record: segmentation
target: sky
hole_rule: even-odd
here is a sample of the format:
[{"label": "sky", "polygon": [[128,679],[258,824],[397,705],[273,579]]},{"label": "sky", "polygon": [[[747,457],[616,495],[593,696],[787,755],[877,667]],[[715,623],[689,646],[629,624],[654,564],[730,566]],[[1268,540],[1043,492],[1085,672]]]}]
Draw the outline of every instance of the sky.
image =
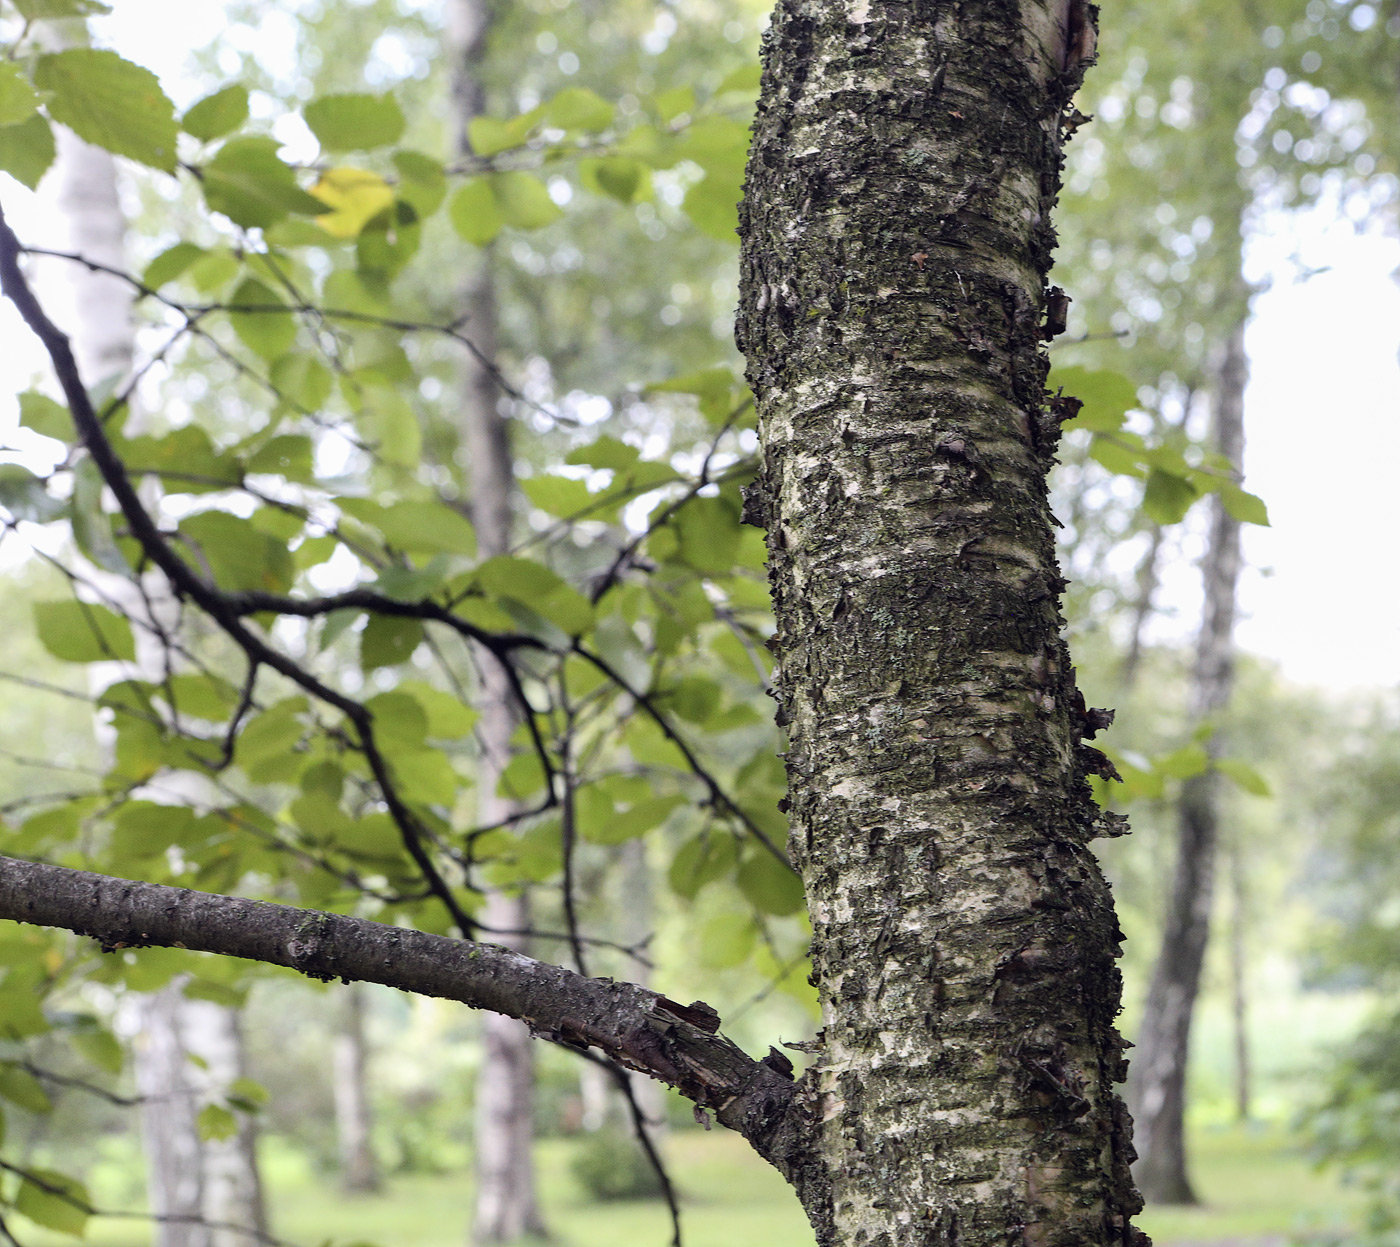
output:
[{"label": "sky", "polygon": [[[1275,661],[1287,679],[1339,691],[1394,688],[1400,684],[1400,562],[1396,556],[1400,496],[1400,240],[1356,231],[1323,212],[1288,222],[1257,244],[1250,266],[1273,283],[1257,297],[1246,343],[1252,370],[1246,397],[1246,486],[1268,502],[1272,527],[1248,528],[1238,641],[1247,650]],[[189,54],[214,42],[223,28],[223,0],[116,0],[114,13],[96,24],[97,37],[156,72],[180,107],[192,102],[198,87],[186,71]],[[15,445],[12,392],[27,385],[39,361],[7,306],[0,313],[0,444]],[[0,200],[17,228],[56,244],[53,214],[44,203],[0,174]],[[1180,566],[1164,579],[1162,633],[1189,628],[1199,605],[1199,584],[1192,568]],[[1321,273],[1299,281],[1290,254]]]}]

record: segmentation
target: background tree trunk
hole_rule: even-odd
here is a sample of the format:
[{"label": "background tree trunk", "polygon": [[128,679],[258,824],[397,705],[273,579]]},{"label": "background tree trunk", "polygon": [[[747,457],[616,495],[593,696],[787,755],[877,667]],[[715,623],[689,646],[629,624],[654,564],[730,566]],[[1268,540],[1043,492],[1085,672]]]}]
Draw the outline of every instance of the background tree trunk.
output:
[{"label": "background tree trunk", "polygon": [[[544,1236],[546,1232],[536,1195],[532,1152],[533,1132],[534,1053],[528,1029],[517,1020],[487,1013],[482,1020],[482,1061],[476,1087],[476,1200],[472,1234],[476,1244],[511,1243],[527,1235]],[[510,546],[514,476],[508,425],[498,409],[498,391],[492,376],[473,358],[466,359],[462,381],[464,449],[469,461],[472,516],[482,559],[505,553]],[[482,654],[480,664],[481,718],[477,732],[480,749],[478,819],[483,825],[498,822],[513,813],[512,803],[496,791],[509,757],[517,719],[507,678],[490,656]],[[450,0],[446,14],[458,151],[471,153],[468,125],[485,108],[480,71],[493,12],[490,0]],[[488,251],[461,287],[460,306],[470,315],[466,328],[484,359],[494,359],[497,351],[495,294]],[[492,941],[525,952],[523,932],[531,925],[527,896],[490,892],[481,917]]]},{"label": "background tree trunk", "polygon": [[191,1068],[182,1036],[181,1015],[184,999],[178,983],[137,999],[136,1012],[139,1029],[132,1048],[136,1088],[142,1099],[142,1138],[146,1156],[149,1211],[162,1219],[153,1225],[154,1247],[211,1247],[210,1233],[201,1220],[204,1210],[204,1179],[201,1142],[197,1132],[195,1094],[190,1082]]},{"label": "background tree trunk", "polygon": [[373,1193],[381,1190],[382,1178],[372,1139],[372,1114],[367,1074],[368,1046],[365,1030],[366,991],[362,984],[349,983],[341,990],[341,1023],[334,1042],[334,1097],[341,1186],[350,1193]]},{"label": "background tree trunk", "polygon": [[[198,1217],[266,1230],[252,1118],[243,1118],[238,1138],[222,1142],[203,1142],[195,1129],[198,1106],[189,1058],[191,1050],[210,1063],[209,1087],[221,1092],[242,1070],[241,1042],[235,1013],[214,1004],[188,1001],[176,986],[138,1001],[136,1009],[141,1035],[134,1049],[135,1078],[144,1097],[143,1130],[148,1162],[148,1190],[152,1211],[169,1217]],[[67,129],[58,127],[59,204],[74,252],[120,271],[125,268],[126,220],[121,206],[115,161],[108,152],[79,140]],[[75,349],[84,376],[94,385],[130,377],[136,344],[130,286],[116,277],[75,266],[70,269]],[[108,594],[136,618],[151,614],[162,629],[173,627],[177,605],[155,576],[143,595],[128,578],[98,573]],[[212,1231],[194,1222],[169,1221],[155,1225],[157,1247],[233,1247],[248,1237]],[[165,650],[157,636],[144,634],[138,646],[138,662],[147,679],[161,679]],[[74,43],[82,34],[80,25],[55,23],[49,35],[58,46]],[[138,432],[142,419],[133,399],[127,434]],[[180,784],[166,784],[167,794]]]},{"label": "background tree trunk", "polygon": [[[268,1233],[266,1210],[256,1153],[258,1130],[255,1116],[239,1113],[237,1131],[230,1138],[202,1140],[203,1214],[210,1224],[208,1240],[211,1247],[255,1247]],[[242,1033],[237,1011],[223,1005],[181,997],[175,1002],[187,1053],[199,1058],[203,1066],[196,1065],[195,1082],[203,1085],[205,1101],[217,1101],[227,1094],[229,1088],[246,1074]]]},{"label": "background tree trunk", "polygon": [[1047,406],[1042,324],[1062,138],[1060,119],[1093,49],[1092,10],[1075,0],[928,5],[839,0],[781,0],[766,39],[765,69],[743,208],[739,337],[759,407],[765,459],[745,516],[766,526],[777,627],[779,723],[787,726],[791,851],[805,881],[825,1033],[813,1075],[815,1154],[796,1182],[822,1245],[902,1247],[1132,1243],[1129,1125],[1113,1086],[1124,1070],[1117,1033],[1119,929],[1089,841],[1101,824],[1084,777],[1107,761],[1080,743],[1102,718],[1085,713],[1065,648],[1046,477],[1058,440],[1057,412]]},{"label": "background tree trunk", "polygon": [[[1185,1094],[1191,1024],[1210,930],[1219,817],[1219,777],[1212,768],[1184,782],[1180,798],[1177,858],[1161,949],[1148,992],[1131,1084],[1136,1146],[1140,1157],[1134,1173],[1148,1201],[1175,1204],[1197,1202],[1188,1175],[1184,1128]],[[1206,722],[1228,704],[1233,682],[1233,633],[1241,560],[1240,523],[1226,512],[1217,495],[1211,495],[1209,542],[1203,563],[1204,607],[1191,693],[1191,717],[1197,723]],[[1237,466],[1243,461],[1243,399],[1248,373],[1243,318],[1227,340],[1217,378],[1213,408],[1215,448]],[[1218,732],[1207,743],[1212,759],[1221,752]]]}]

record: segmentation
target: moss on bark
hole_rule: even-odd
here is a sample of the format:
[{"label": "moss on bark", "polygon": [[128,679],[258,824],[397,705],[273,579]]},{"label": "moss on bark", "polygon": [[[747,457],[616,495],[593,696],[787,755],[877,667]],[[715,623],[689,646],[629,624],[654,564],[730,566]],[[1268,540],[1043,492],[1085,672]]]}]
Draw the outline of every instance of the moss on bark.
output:
[{"label": "moss on bark", "polygon": [[806,881],[825,1026],[822,1050],[806,1087],[819,1136],[802,1192],[822,1244],[869,1247],[939,1244],[1102,1244],[1134,1241],[1129,1129],[1113,1084],[1122,1079],[1116,923],[1108,890],[1088,845],[1097,824],[1085,777],[1102,760],[1080,742],[1090,731],[1061,634],[1060,589],[1045,482],[1059,428],[1044,390],[1045,278],[1055,237],[1049,218],[1059,185],[1063,113],[1092,51],[1093,11],[1075,1],[782,0],[765,43],[765,71],[744,204],[740,339],[759,406],[765,459],[745,514],[767,528],[778,631],[780,721],[788,727],[792,854]]}]

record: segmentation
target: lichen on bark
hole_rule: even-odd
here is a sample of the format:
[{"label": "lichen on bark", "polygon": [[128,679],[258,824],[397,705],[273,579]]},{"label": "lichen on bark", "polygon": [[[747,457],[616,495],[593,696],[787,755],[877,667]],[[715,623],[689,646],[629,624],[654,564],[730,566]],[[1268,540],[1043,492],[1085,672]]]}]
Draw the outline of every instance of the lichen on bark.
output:
[{"label": "lichen on bark", "polygon": [[777,631],[779,721],[789,730],[791,852],[807,887],[825,1035],[806,1086],[819,1137],[799,1189],[823,1245],[1103,1244],[1135,1241],[1127,1118],[1113,1087],[1122,1077],[1116,918],[1089,842],[1098,824],[1085,776],[1103,760],[1081,742],[1091,731],[1061,634],[1060,589],[1045,481],[1059,437],[1042,338],[1065,109],[1093,50],[1094,10],[1077,0],[782,0],[765,41],[765,68],[742,216],[742,289],[738,336],[758,403],[765,459],[745,514],[767,528]]}]

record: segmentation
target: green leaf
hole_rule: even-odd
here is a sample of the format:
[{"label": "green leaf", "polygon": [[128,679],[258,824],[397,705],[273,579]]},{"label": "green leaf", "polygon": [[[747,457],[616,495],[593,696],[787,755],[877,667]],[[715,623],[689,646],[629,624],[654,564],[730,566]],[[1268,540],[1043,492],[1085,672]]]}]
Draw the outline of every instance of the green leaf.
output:
[{"label": "green leaf", "polygon": [[530,111],[505,121],[485,116],[474,117],[468,124],[468,139],[472,152],[479,156],[488,157],[522,145],[539,122],[544,110],[538,107]]},{"label": "green leaf", "polygon": [[13,0],[14,6],[27,21],[34,21],[103,15],[112,12],[111,6],[101,0]]},{"label": "green leaf", "polygon": [[310,353],[298,351],[289,353],[274,361],[270,373],[270,379],[279,393],[303,411],[318,412],[327,402],[333,390],[334,382],[329,369]]},{"label": "green leaf", "polygon": [[238,702],[239,692],[228,680],[213,674],[192,674],[175,675],[160,689],[173,699],[172,708],[183,714],[214,722],[222,721]]},{"label": "green leaf", "polygon": [[742,192],[742,183],[734,178],[721,175],[708,174],[687,191],[682,204],[683,210],[701,232],[711,237],[737,245],[738,205]]},{"label": "green leaf", "polygon": [[687,803],[687,799],[676,794],[637,801],[624,811],[617,811],[607,802],[606,812],[600,807],[598,811],[604,817],[580,818],[580,834],[583,839],[599,844],[616,845],[642,836],[659,826],[673,810]]},{"label": "green leaf", "polygon": [[178,531],[182,540],[176,547],[189,564],[202,574],[211,576],[220,589],[227,591],[264,591],[283,594],[292,586],[293,572],[291,557],[285,543],[255,528],[247,519],[220,511],[209,510],[194,514],[181,521]]},{"label": "green leaf", "polygon": [[104,606],[73,600],[52,602],[35,602],[33,608],[38,635],[45,648],[56,657],[71,662],[135,660],[135,647],[131,626],[127,620]]},{"label": "green leaf", "polygon": [[1168,525],[1179,523],[1198,496],[1196,489],[1188,480],[1153,466],[1149,471],[1142,502],[1143,511],[1157,524]]},{"label": "green leaf", "polygon": [[[279,435],[270,439],[247,459],[246,468],[249,473],[265,473],[283,476],[287,480],[308,483],[314,479],[313,450],[310,439],[303,435]],[[301,526],[301,518],[297,517],[297,528]]]},{"label": "green leaf", "polygon": [[267,228],[292,213],[315,216],[325,213],[325,203],[300,188],[293,169],[278,157],[281,144],[273,138],[257,136],[236,138],[226,142],[202,170],[201,187],[208,207],[231,218],[235,224],[250,228]]},{"label": "green leaf", "polygon": [[0,1064],[0,1097],[23,1108],[30,1113],[42,1115],[52,1112],[53,1106],[52,1101],[37,1078],[28,1071],[13,1064]]},{"label": "green leaf", "polygon": [[86,1187],[78,1180],[52,1170],[31,1168],[21,1183],[13,1207],[41,1227],[82,1238],[91,1209]]},{"label": "green leaf", "polygon": [[41,434],[62,441],[70,441],[74,432],[73,422],[66,406],[37,391],[27,391],[19,396],[20,424]]},{"label": "green leaf", "polygon": [[0,128],[0,171],[7,173],[31,190],[37,189],[42,177],[53,164],[56,154],[56,147],[50,124],[45,117],[36,114],[24,122]]},{"label": "green leaf", "polygon": [[1216,769],[1229,778],[1247,793],[1261,797],[1270,797],[1273,793],[1271,787],[1261,774],[1250,765],[1238,759],[1222,759],[1215,763]]},{"label": "green leaf", "polygon": [[416,469],[422,460],[422,431],[412,405],[399,391],[386,385],[365,385],[359,396],[358,424],[378,455],[391,464]]},{"label": "green leaf", "polygon": [[508,171],[492,175],[490,179],[491,188],[504,223],[523,230],[534,230],[551,224],[562,216],[562,210],[555,204],[543,182],[531,174],[523,171]]},{"label": "green leaf", "polygon": [[164,250],[151,261],[141,279],[143,284],[152,289],[157,289],[185,273],[192,265],[206,254],[205,249],[191,242],[179,242]]},{"label": "green leaf", "polygon": [[474,556],[477,549],[475,529],[462,513],[439,501],[421,502],[399,501],[383,504],[373,500],[343,497],[335,500],[341,510],[377,530],[386,544],[404,553],[427,554],[441,553]]},{"label": "green leaf", "polygon": [[797,913],[805,907],[805,896],[802,881],[795,873],[766,850],[759,847],[750,850],[738,869],[737,880],[741,892],[760,912],[781,916]]},{"label": "green leaf", "polygon": [[416,210],[420,219],[428,217],[437,211],[446,196],[447,180],[442,162],[413,150],[404,149],[395,152],[392,159],[401,179],[399,195]]},{"label": "green leaf", "polygon": [[18,65],[11,62],[0,62],[0,127],[10,126],[26,121],[38,112],[39,98]]},{"label": "green leaf", "polygon": [[45,482],[37,478],[25,468],[17,464],[0,464],[0,504],[14,519],[45,523],[61,517],[67,510],[66,504],[48,493]]},{"label": "green leaf", "polygon": [[367,672],[383,667],[393,666],[408,660],[424,638],[423,624],[417,619],[371,615],[360,637],[360,661],[362,669]]},{"label": "green leaf", "polygon": [[200,1138],[206,1141],[213,1140],[220,1141],[232,1138],[238,1133],[238,1121],[236,1115],[223,1105],[209,1104],[200,1111],[196,1118],[197,1130]]},{"label": "green leaf", "polygon": [[682,559],[701,573],[713,575],[727,574],[733,571],[740,538],[739,510],[728,498],[695,497],[679,509],[674,519],[680,540],[679,553]]},{"label": "green leaf", "polygon": [[524,479],[520,483],[520,487],[533,504],[552,515],[564,517],[575,515],[585,511],[598,500],[583,480],[553,475],[543,475]]},{"label": "green leaf", "polygon": [[668,879],[673,891],[685,899],[693,899],[701,887],[727,875],[734,869],[738,856],[736,844],[733,836],[708,829],[697,834],[685,843],[677,853],[668,872]]},{"label": "green leaf", "polygon": [[120,1073],[124,1064],[124,1051],[120,1043],[109,1030],[99,1027],[79,1031],[72,1036],[72,1046],[94,1065],[112,1074]]},{"label": "green leaf", "polygon": [[1239,522],[1266,526],[1270,526],[1266,505],[1258,496],[1248,492],[1231,482],[1221,482],[1217,488],[1222,504],[1229,515]]},{"label": "green leaf", "polygon": [[1089,456],[1113,473],[1134,478],[1142,478],[1145,474],[1141,465],[1142,449],[1139,439],[1134,439],[1128,434],[1120,433],[1109,436],[1096,435],[1090,445]]},{"label": "green leaf", "polygon": [[202,141],[209,141],[226,135],[245,123],[249,115],[249,98],[247,88],[240,84],[233,84],[203,98],[188,109],[181,120],[181,126],[185,132]]},{"label": "green leaf", "polygon": [[466,182],[454,194],[449,202],[448,213],[453,228],[462,239],[476,246],[484,246],[493,240],[504,226],[505,221],[490,184],[485,178]]},{"label": "green leaf", "polygon": [[1064,425],[1065,430],[1082,428],[1101,433],[1115,433],[1122,427],[1127,412],[1138,405],[1136,388],[1128,378],[1116,372],[1105,370],[1093,370],[1078,366],[1055,367],[1049,376],[1048,385],[1052,391],[1063,390],[1066,395],[1080,400],[1083,405],[1075,418]]},{"label": "green leaf", "polygon": [[608,128],[615,120],[615,107],[600,96],[587,88],[568,88],[561,91],[543,105],[544,118],[549,124],[567,131],[599,131]]},{"label": "green leaf", "polygon": [[237,335],[249,349],[265,359],[271,360],[285,354],[295,340],[297,328],[295,319],[285,306],[275,293],[256,278],[249,277],[240,284],[229,302],[229,319]]},{"label": "green leaf", "polygon": [[33,78],[38,89],[51,94],[46,107],[52,119],[69,126],[81,139],[165,172],[174,173],[176,165],[176,125],[173,105],[163,92],[154,74],[111,51],[89,48],[74,48],[38,57]]},{"label": "green leaf", "polygon": [[606,195],[626,204],[635,203],[650,198],[652,190],[650,171],[642,161],[629,157],[614,155],[581,160],[579,166],[580,179],[585,188],[595,193]]},{"label": "green leaf", "polygon": [[397,686],[396,692],[410,696],[426,714],[426,735],[432,738],[445,740],[462,738],[469,735],[479,718],[479,712],[451,694],[419,681],[404,681]]},{"label": "green leaf", "polygon": [[531,560],[509,556],[498,556],[482,564],[477,570],[477,580],[489,594],[513,601],[527,608],[573,636],[579,635],[593,625],[594,611],[586,599],[543,564]]},{"label": "green leaf", "polygon": [[595,440],[570,452],[564,461],[571,465],[586,465],[603,469],[624,470],[633,466],[639,459],[640,451],[610,435],[603,435]]},{"label": "green leaf", "polygon": [[1198,744],[1192,743],[1156,760],[1156,768],[1170,777],[1180,779],[1189,779],[1204,772],[1210,766],[1210,759],[1205,749]]},{"label": "green leaf", "polygon": [[329,151],[366,150],[392,144],[398,141],[405,129],[405,117],[393,96],[362,93],[342,93],[322,96],[308,103],[303,112],[305,121],[323,148]]}]

